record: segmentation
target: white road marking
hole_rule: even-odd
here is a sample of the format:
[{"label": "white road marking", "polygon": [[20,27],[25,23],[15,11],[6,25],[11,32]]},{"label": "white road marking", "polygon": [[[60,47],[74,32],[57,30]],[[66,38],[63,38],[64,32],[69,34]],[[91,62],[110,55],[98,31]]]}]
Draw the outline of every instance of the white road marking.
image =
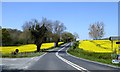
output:
[{"label": "white road marking", "polygon": [[12,66],[13,65],[17,65],[15,64],[9,64]]},{"label": "white road marking", "polygon": [[[14,61],[14,60],[18,60],[18,59],[25,59],[25,58],[0,58],[1,61],[3,61],[3,60],[13,60]],[[27,59],[27,58],[26,59]]]},{"label": "white road marking", "polygon": [[18,60],[16,59],[10,59],[14,61],[14,60]]},{"label": "white road marking", "polygon": [[58,51],[57,53],[56,51],[56,56],[63,61],[76,69],[82,71],[88,71],[88,70],[82,67],[81,67],[78,65],[74,63],[73,63],[70,61],[58,55],[59,50],[60,52],[63,48],[64,50],[64,46],[62,49],[58,50]]},{"label": "white road marking", "polygon": [[66,51],[67,55],[68,55],[73,57],[79,59],[86,61],[91,62],[98,64],[107,66],[115,68],[120,68],[120,67],[115,66],[107,64],[102,63],[89,60],[82,58],[80,58],[70,54],[67,52],[69,48],[68,47]]},{"label": "white road marking", "polygon": [[24,68],[23,66],[23,69],[27,69],[28,67],[29,66],[25,66]]}]

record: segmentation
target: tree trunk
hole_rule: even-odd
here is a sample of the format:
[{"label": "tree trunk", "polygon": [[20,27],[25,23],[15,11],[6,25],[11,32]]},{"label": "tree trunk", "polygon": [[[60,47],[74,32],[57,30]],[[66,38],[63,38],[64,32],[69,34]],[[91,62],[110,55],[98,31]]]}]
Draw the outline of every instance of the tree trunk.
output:
[{"label": "tree trunk", "polygon": [[55,42],[55,47],[58,47],[58,42],[59,41]]},{"label": "tree trunk", "polygon": [[41,51],[40,50],[40,46],[41,48],[42,43],[38,45],[37,46],[37,52]]},{"label": "tree trunk", "polygon": [[41,51],[40,50],[40,45],[37,45],[37,52]]},{"label": "tree trunk", "polygon": [[47,42],[47,38],[45,36],[43,39],[44,44],[45,43]]}]

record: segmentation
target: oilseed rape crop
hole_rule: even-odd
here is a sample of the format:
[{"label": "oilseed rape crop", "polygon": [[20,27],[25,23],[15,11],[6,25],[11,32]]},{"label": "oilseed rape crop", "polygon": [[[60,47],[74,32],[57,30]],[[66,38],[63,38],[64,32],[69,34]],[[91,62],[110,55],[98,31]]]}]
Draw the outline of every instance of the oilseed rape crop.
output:
[{"label": "oilseed rape crop", "polygon": [[118,44],[115,43],[118,41],[113,41],[113,46],[110,44],[112,44],[111,41],[107,40],[81,40],[79,45],[79,49],[80,47],[81,49],[86,50],[91,52],[104,53],[111,53],[116,50],[117,53],[120,53],[119,50],[118,46],[119,48]]},{"label": "oilseed rape crop", "polygon": [[[19,49],[19,52],[27,52],[36,51],[36,45],[34,44],[28,44],[26,45],[16,46],[12,46],[0,47],[0,51],[2,54],[5,53],[10,53],[14,51],[16,50],[14,49]],[[54,43],[43,43],[41,47],[41,49],[48,49],[54,46]],[[60,44],[64,42],[59,42],[59,44]]]}]

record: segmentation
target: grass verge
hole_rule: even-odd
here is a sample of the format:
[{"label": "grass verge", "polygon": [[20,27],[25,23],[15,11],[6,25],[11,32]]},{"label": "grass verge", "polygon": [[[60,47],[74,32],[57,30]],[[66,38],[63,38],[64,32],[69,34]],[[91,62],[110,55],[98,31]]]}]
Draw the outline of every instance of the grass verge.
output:
[{"label": "grass verge", "polygon": [[45,53],[43,52],[22,52],[24,53],[19,53],[15,55],[9,54],[2,54],[2,58],[17,58],[30,57],[40,56],[41,55]]},{"label": "grass verge", "polygon": [[118,64],[113,64],[112,61],[111,53],[98,53],[86,51],[82,49],[78,48],[75,48],[75,50],[72,46],[69,50],[68,48],[68,53],[77,57],[86,59],[94,61],[108,64],[120,67],[120,63]]}]

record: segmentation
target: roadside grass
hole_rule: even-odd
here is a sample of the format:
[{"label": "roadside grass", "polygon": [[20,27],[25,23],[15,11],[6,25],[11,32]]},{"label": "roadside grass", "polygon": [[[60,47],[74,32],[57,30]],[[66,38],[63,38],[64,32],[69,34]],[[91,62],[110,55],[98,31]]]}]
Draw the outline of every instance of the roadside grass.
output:
[{"label": "roadside grass", "polygon": [[[49,50],[55,48],[54,46],[47,48],[43,48],[39,51],[41,52],[37,52],[36,50],[34,51],[30,51],[26,52],[28,51],[24,52],[19,52],[18,54],[14,55],[8,52],[9,53],[1,53],[0,51],[0,53],[2,56],[0,57],[5,58],[19,58],[28,57],[32,57],[39,56],[45,53],[46,50]],[[59,43],[58,47],[62,45],[63,44],[65,43],[62,42],[60,43]]]},{"label": "roadside grass", "polygon": [[46,52],[21,52],[23,53],[19,53],[15,55],[13,55],[8,53],[6,54],[2,54],[2,58],[21,58],[25,57],[23,58],[28,57],[34,57],[39,56],[45,53]]},{"label": "roadside grass", "polygon": [[80,48],[75,48],[74,50],[72,46],[69,50],[68,48],[68,53],[70,53],[70,54],[80,58],[82,58],[94,61],[108,64],[113,65],[120,67],[120,63],[118,64],[113,64],[112,61],[111,53],[98,53],[86,51]]}]

